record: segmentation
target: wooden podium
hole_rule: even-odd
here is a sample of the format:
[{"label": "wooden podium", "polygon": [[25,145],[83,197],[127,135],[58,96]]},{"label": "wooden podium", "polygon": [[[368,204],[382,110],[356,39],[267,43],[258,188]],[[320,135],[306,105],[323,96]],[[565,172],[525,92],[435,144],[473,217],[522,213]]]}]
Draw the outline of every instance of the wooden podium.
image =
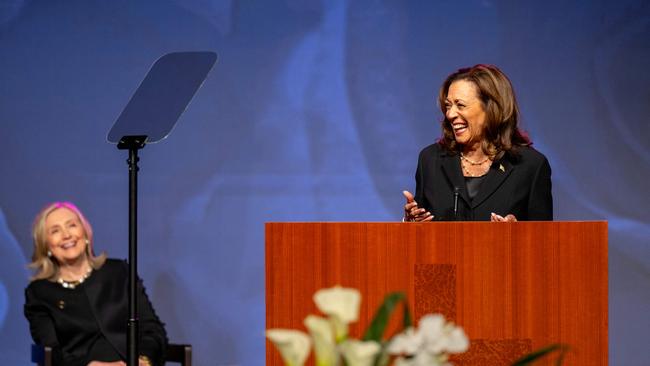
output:
[{"label": "wooden podium", "polygon": [[[607,222],[519,222],[515,223],[451,222],[447,223],[266,223],[266,327],[304,329],[303,320],[309,313],[318,314],[311,298],[316,290],[338,284],[359,289],[362,294],[360,321],[351,327],[351,336],[360,337],[386,294],[392,291],[402,291],[407,294],[415,322],[426,313],[441,313],[463,327],[470,340],[470,350],[452,360],[455,365],[507,365],[524,354],[553,343],[564,343],[570,347],[564,365],[608,365],[608,273]],[[278,354],[267,340],[267,365],[282,365]]]}]

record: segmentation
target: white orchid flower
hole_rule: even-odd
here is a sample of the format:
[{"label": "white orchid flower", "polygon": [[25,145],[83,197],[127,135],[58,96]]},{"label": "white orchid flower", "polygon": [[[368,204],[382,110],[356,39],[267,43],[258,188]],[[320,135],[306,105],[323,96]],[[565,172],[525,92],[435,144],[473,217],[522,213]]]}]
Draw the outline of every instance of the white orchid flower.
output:
[{"label": "white orchid flower", "polygon": [[310,352],[311,344],[309,337],[304,333],[300,331],[285,329],[270,329],[266,331],[266,337],[273,343],[280,353],[283,360],[286,366],[303,366]]},{"label": "white orchid flower", "polygon": [[451,329],[447,331],[447,344],[446,348],[447,352],[452,353],[461,353],[466,352],[469,348],[469,340],[463,329],[460,327],[450,324]]},{"label": "white orchid flower", "polygon": [[372,366],[377,355],[381,349],[381,347],[377,342],[371,341],[345,340],[340,346],[341,352],[348,366]]},{"label": "white orchid flower", "polygon": [[361,295],[359,291],[351,288],[345,288],[338,286],[330,288],[322,289],[314,294],[313,299],[319,310],[323,313],[329,316],[334,325],[335,335],[337,343],[345,339],[347,335],[348,324],[358,320]]},{"label": "white orchid flower", "polygon": [[416,331],[413,327],[409,327],[402,333],[395,335],[391,340],[387,348],[387,352],[392,355],[413,355],[419,350],[423,343],[423,338],[420,332]]},{"label": "white orchid flower", "polygon": [[419,326],[419,331],[423,339],[424,345],[428,352],[435,354],[443,352],[446,346],[446,340],[444,336],[445,318],[439,314],[427,314],[420,319]]},{"label": "white orchid flower", "polygon": [[331,323],[328,319],[312,315],[305,317],[304,324],[308,330],[313,340],[314,344],[316,363],[317,366],[328,366],[335,365],[338,358],[333,327]]},{"label": "white orchid flower", "polygon": [[420,320],[419,327],[419,331],[422,335],[425,347],[428,352],[434,354],[439,354],[444,352],[455,353],[461,353],[466,351],[469,347],[469,341],[462,328],[456,326],[450,322],[446,322],[443,316],[439,314],[430,314],[425,316]]},{"label": "white orchid flower", "polygon": [[451,322],[446,322],[444,316],[437,314],[428,314],[421,318],[418,329],[409,328],[394,337],[389,344],[387,350],[389,354],[400,356],[395,361],[395,366],[445,366],[450,365],[448,362],[448,353],[461,353],[466,351],[469,347],[469,341],[462,328],[456,326]]}]

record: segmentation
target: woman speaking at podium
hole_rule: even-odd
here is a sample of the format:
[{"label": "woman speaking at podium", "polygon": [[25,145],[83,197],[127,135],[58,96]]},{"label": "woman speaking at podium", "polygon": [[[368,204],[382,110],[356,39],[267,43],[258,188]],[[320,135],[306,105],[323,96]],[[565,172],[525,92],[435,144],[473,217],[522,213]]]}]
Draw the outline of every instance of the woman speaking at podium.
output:
[{"label": "woman speaking at podium", "polygon": [[438,102],[444,117],[442,121],[442,137],[435,143],[426,147],[420,152],[415,176],[416,180],[415,196],[405,190],[404,221],[416,222],[446,220],[491,221],[552,220],[551,168],[545,156],[531,147],[531,141],[519,128],[519,111],[512,85],[504,73],[495,66],[479,64],[473,67],[461,69],[449,75],[440,88]]},{"label": "woman speaking at podium", "polygon": [[[33,228],[34,251],[30,265],[37,272],[25,291],[26,299],[24,310],[34,341],[40,345],[53,347],[53,365],[66,366],[123,366],[126,357],[128,265],[122,260],[106,259],[105,253],[96,257],[93,252],[93,238],[91,226],[76,206],[67,202],[58,202],[46,206],[36,217]],[[162,365],[167,342],[167,336],[163,325],[155,313],[140,281],[138,280],[139,338],[139,366]]]}]

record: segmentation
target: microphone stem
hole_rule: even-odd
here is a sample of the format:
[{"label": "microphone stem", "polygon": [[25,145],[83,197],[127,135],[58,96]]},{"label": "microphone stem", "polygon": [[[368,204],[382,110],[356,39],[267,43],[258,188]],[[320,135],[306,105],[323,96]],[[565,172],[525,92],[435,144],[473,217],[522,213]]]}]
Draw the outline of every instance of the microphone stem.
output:
[{"label": "microphone stem", "polygon": [[457,215],[458,207],[458,203],[459,189],[458,187],[454,187],[454,220],[456,220],[458,219]]}]

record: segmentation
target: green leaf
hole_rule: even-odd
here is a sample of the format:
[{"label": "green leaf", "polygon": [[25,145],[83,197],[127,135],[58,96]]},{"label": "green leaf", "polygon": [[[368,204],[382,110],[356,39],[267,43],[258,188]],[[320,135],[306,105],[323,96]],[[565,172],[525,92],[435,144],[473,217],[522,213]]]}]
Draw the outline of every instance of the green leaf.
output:
[{"label": "green leaf", "polygon": [[404,302],[403,328],[411,327],[412,323],[406,300],[406,295],[401,292],[394,292],[389,294],[385,297],[384,301],[377,311],[370,325],[366,331],[363,340],[366,341],[371,340],[381,342],[382,337],[391,315],[395,308],[400,302]]},{"label": "green leaf", "polygon": [[405,329],[411,327],[413,323],[406,299],[405,299],[403,303],[404,307],[403,318],[403,329]]},{"label": "green leaf", "polygon": [[560,353],[556,362],[556,366],[562,365],[566,353],[569,349],[568,345],[560,344],[553,344],[548,346],[544,347],[525,356],[516,361],[512,366],[524,366],[531,365],[535,361],[540,359],[558,350]]}]

